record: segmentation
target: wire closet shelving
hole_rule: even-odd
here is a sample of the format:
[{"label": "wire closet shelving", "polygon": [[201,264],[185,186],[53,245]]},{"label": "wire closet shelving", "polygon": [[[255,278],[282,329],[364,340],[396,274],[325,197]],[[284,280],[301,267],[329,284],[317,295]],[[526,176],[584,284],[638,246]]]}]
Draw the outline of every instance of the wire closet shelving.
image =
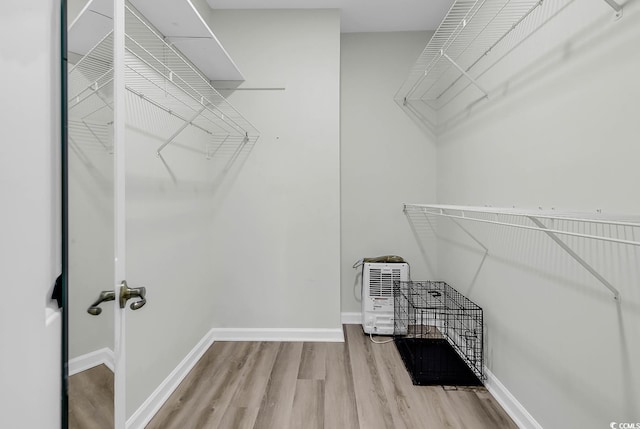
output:
[{"label": "wire closet shelving", "polygon": [[[220,94],[198,68],[176,48],[149,22],[131,4],[127,3],[125,15],[125,72],[126,90],[140,100],[180,121],[181,125],[165,138],[156,150],[158,154],[188,128],[193,128],[203,133],[206,139],[217,146],[228,146],[241,147],[248,143],[255,143],[259,137],[258,130]],[[113,31],[109,33],[74,65],[69,72],[69,108],[70,126],[87,130],[90,135],[97,139],[104,132],[96,132],[112,121],[113,99]]]},{"label": "wire closet shelving", "polygon": [[[576,0],[456,0],[447,14],[410,70],[407,77],[395,95],[395,100],[411,113],[418,117],[432,129],[438,131],[440,123],[439,112],[459,98],[463,99],[462,111],[490,98],[500,85],[496,85],[491,79],[485,80],[487,73],[531,36],[546,25]],[[616,17],[622,16],[622,6],[614,0],[600,0],[614,11]]]},{"label": "wire closet shelving", "polygon": [[[548,236],[610,291],[616,300],[620,297],[619,291],[590,264],[581,257],[564,241],[559,237],[568,236],[619,244],[640,247],[640,241],[635,240],[635,233],[640,232],[640,217],[613,215],[599,213],[567,212],[552,210],[528,210],[512,208],[502,208],[428,204],[404,204],[403,210],[405,214],[417,213],[448,218],[488,252],[488,248],[461,223],[468,221],[543,232]],[[618,237],[618,231],[633,230],[633,240]]]}]

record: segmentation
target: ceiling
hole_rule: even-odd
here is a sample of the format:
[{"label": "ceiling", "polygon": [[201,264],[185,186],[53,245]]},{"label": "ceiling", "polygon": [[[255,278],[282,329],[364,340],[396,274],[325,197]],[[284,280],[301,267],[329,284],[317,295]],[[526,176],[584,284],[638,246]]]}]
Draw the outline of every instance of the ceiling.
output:
[{"label": "ceiling", "polygon": [[206,0],[213,9],[341,9],[341,32],[345,33],[354,32],[378,32],[435,30],[442,20],[453,3],[453,0]]}]

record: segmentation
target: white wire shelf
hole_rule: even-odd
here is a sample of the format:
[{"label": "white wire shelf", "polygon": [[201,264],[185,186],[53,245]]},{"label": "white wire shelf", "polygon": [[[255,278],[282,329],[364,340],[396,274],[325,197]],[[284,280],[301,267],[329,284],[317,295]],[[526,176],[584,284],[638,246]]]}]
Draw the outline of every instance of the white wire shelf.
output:
[{"label": "white wire shelf", "polygon": [[[216,91],[210,83],[191,62],[184,57],[177,49],[167,43],[162,35],[147,22],[142,15],[131,6],[127,6],[126,17],[126,72],[125,79],[129,90],[159,108],[178,117],[184,121],[185,126],[193,126],[213,136],[232,138],[256,142],[259,133],[255,127]],[[176,138],[177,134],[168,139],[158,149],[158,153]]]},{"label": "white wire shelf", "polygon": [[[467,221],[503,226],[542,232],[547,235],[613,293],[615,299],[619,299],[619,291],[563,241],[559,236],[568,236],[632,246],[640,247],[640,242],[635,239],[636,234],[640,233],[640,216],[617,215],[598,213],[591,213],[548,210],[527,210],[523,209],[427,204],[404,204],[403,210],[405,214],[419,213],[429,216],[437,216],[449,218],[484,249],[488,253],[488,248],[460,223]],[[620,235],[626,236],[631,235],[634,239],[621,238]]]},{"label": "white wire shelf", "polygon": [[[211,81],[221,81],[244,80],[243,75],[198,11],[191,0],[174,0],[162,3],[160,8],[157,0],[131,0],[131,4],[166,37],[167,41],[175,46],[196,65],[199,70]],[[113,28],[113,0],[89,0],[69,28],[68,48],[70,52],[83,56],[103,39]]]},{"label": "white wire shelf", "polygon": [[[125,78],[127,91],[156,109],[181,121],[181,125],[166,137],[157,150],[158,154],[189,127],[204,133],[217,147],[221,145],[255,143],[259,136],[257,129],[213,88],[208,79],[179,51],[173,46],[131,5],[127,3],[125,19]],[[113,88],[113,33],[109,33],[69,71],[69,115],[73,120],[96,122],[99,112],[110,112],[104,118],[112,118]],[[154,126],[146,123],[147,128]]]},{"label": "white wire shelf", "polygon": [[91,165],[91,161],[86,152],[98,150],[112,155],[114,150],[113,141],[113,37],[112,33],[107,33],[95,46],[74,65],[68,71],[68,118],[67,122],[69,143],[70,147],[87,165]]},{"label": "white wire shelf", "polygon": [[[468,73],[475,63],[498,43],[525,18],[544,2],[538,0],[478,0],[474,1],[456,1],[445,18],[436,31],[412,68],[410,74],[398,92],[397,97],[405,99],[427,100],[432,107],[438,107],[438,101],[451,86],[464,73]],[[460,66],[457,71],[455,65]]]},{"label": "white wire shelf", "polygon": [[[557,17],[577,0],[456,0],[446,16],[412,67],[407,77],[397,92],[394,98],[433,129],[437,130],[441,120],[439,112],[462,95],[464,110],[492,97],[503,83],[504,79],[496,84],[495,79],[487,79],[485,75],[530,37]],[[612,0],[592,0],[610,6],[603,9],[613,10],[618,17],[622,14],[622,6]]]}]

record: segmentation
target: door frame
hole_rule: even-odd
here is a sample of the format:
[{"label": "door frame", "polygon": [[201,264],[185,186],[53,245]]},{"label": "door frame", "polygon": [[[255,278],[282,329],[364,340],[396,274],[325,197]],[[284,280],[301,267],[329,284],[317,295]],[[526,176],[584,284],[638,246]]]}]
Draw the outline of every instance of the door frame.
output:
[{"label": "door frame", "polygon": [[[117,298],[121,288],[120,283],[126,279],[126,191],[125,182],[126,178],[125,135],[126,108],[125,98],[125,0],[113,0],[114,25],[113,29],[114,65],[114,103],[113,107],[114,115],[114,222],[114,253],[115,292]],[[126,425],[126,311],[120,308],[116,299],[113,306],[114,311],[114,425],[116,429],[125,429]]]},{"label": "door frame", "polygon": [[69,411],[68,392],[68,384],[69,372],[68,368],[69,352],[68,280],[69,268],[68,231],[68,74],[67,51],[67,0],[60,0],[60,107],[60,145],[61,167],[60,179],[61,183],[61,266],[60,286],[61,304],[61,429],[68,429],[68,415]]}]

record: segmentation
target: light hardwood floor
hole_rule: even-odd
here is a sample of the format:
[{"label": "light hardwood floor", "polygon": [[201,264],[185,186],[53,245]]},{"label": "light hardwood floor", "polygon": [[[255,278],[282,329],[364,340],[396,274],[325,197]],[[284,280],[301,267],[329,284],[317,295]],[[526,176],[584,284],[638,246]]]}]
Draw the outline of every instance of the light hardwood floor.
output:
[{"label": "light hardwood floor", "polygon": [[69,408],[69,429],[98,429],[113,428],[114,424],[114,383],[113,372],[104,365],[100,365],[69,377],[68,386]]},{"label": "light hardwood floor", "polygon": [[492,428],[518,428],[484,388],[445,388],[438,386],[413,386],[393,343],[379,345],[371,343],[359,325],[345,325],[346,343],[215,342],[152,420],[146,428],[217,429],[313,429],[318,428],[341,429]]}]

